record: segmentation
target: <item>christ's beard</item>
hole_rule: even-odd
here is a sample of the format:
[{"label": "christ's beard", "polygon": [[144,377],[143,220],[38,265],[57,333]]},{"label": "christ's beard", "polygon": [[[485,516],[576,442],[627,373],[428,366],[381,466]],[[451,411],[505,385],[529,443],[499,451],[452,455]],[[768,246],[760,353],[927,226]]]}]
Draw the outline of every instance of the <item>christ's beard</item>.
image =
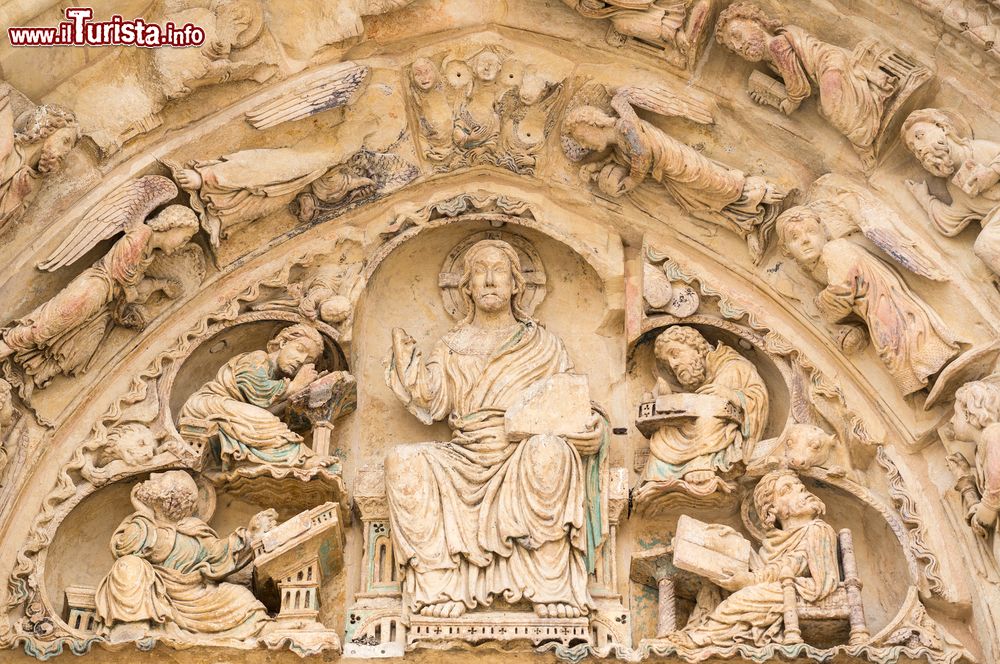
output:
[{"label": "christ's beard", "polygon": [[39,173],[47,174],[57,172],[61,166],[61,158],[50,150],[43,148],[40,155],[37,169]]}]

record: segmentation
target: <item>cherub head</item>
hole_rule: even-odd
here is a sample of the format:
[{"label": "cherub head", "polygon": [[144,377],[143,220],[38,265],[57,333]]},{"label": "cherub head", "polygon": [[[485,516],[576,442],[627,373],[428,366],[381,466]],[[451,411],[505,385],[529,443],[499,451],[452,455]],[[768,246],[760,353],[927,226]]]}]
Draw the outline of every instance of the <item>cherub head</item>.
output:
[{"label": "cherub head", "polygon": [[490,50],[484,50],[474,57],[473,64],[473,69],[477,77],[481,80],[487,82],[491,82],[496,78],[500,71],[501,67],[501,59],[496,53]]},{"label": "cherub head", "polygon": [[795,206],[782,213],[776,221],[776,226],[779,243],[787,255],[791,256],[803,269],[812,270],[820,259],[824,247],[829,239],[819,213],[815,210],[807,206]]},{"label": "cherub head", "polygon": [[603,151],[609,144],[614,143],[616,119],[595,106],[581,105],[571,110],[563,120],[563,130],[567,136],[584,148],[591,151]]},{"label": "cherub head", "polygon": [[807,490],[794,471],[783,469],[769,472],[760,481],[754,490],[753,497],[754,506],[763,524],[768,528],[782,528],[790,519],[801,518],[815,518],[825,514],[825,506],[819,498]]},{"label": "cherub head", "polygon": [[133,503],[139,509],[145,508],[151,511],[157,520],[172,523],[176,523],[194,514],[198,499],[198,489],[196,483],[188,473],[178,470],[161,473],[152,473],[149,479],[137,485],[132,492]]},{"label": "cherub head", "polygon": [[439,83],[440,75],[436,66],[431,60],[425,57],[419,57],[411,64],[411,75],[413,82],[418,89],[422,91],[427,91],[433,88]]},{"label": "cherub head", "polygon": [[787,437],[785,452],[785,458],[790,468],[800,470],[823,466],[828,459],[836,443],[836,438],[822,429],[813,425],[805,423],[795,423],[790,427]]},{"label": "cherub head", "polygon": [[971,129],[964,120],[953,113],[931,108],[915,110],[904,121],[901,130],[903,140],[907,148],[918,159],[925,170],[938,177],[950,177],[959,166],[961,148],[969,146],[973,137]]},{"label": "cherub head", "polygon": [[458,286],[468,311],[465,321],[472,322],[477,311],[488,313],[496,313],[506,307],[510,309],[516,320],[526,321],[531,318],[522,306],[522,298],[526,290],[526,283],[521,270],[520,260],[515,250],[509,243],[498,240],[483,240],[470,247],[464,257],[464,270]]},{"label": "cherub head", "polygon": [[768,43],[776,29],[780,27],[781,23],[771,18],[756,5],[748,2],[739,1],[732,4],[721,12],[717,21],[715,34],[718,42],[740,55],[748,61],[757,62],[764,60],[767,53]]},{"label": "cherub head", "polygon": [[697,389],[705,382],[707,375],[707,357],[712,348],[711,344],[694,328],[685,326],[672,326],[663,331],[657,338],[654,345],[654,355],[659,362],[668,366],[685,389]]},{"label": "cherub head", "polygon": [[152,247],[170,255],[188,243],[199,230],[199,220],[194,211],[184,205],[169,205],[153,218],[145,222],[154,232],[153,237],[150,242]]},{"label": "cherub head", "polygon": [[965,384],[957,390],[955,395],[954,414],[951,420],[952,427],[955,435],[958,439],[971,442],[976,442],[983,429],[991,425],[1000,423],[1000,384],[989,381],[974,381]]},{"label": "cherub head", "polygon": [[67,108],[54,104],[39,105],[19,118],[15,124],[16,128],[15,139],[19,145],[28,145],[41,144],[37,168],[38,172],[44,174],[57,172],[61,168],[66,157],[76,144],[79,138],[79,127],[75,114]]},{"label": "cherub head", "polygon": [[303,365],[316,362],[321,358],[324,347],[322,338],[317,330],[305,324],[297,324],[282,329],[267,345],[266,351],[272,355],[279,370],[284,376],[290,377],[295,376]]}]

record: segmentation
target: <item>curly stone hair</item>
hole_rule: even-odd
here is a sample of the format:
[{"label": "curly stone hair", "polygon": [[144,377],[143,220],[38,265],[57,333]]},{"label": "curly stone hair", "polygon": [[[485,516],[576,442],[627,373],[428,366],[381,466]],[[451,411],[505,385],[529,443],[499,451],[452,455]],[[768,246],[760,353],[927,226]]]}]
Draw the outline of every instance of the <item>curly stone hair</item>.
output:
[{"label": "curly stone hair", "polygon": [[725,45],[722,36],[731,23],[740,20],[756,23],[768,32],[772,32],[782,26],[782,22],[769,16],[760,7],[752,3],[741,0],[730,5],[721,12],[716,23],[716,36],[719,43]]},{"label": "curly stone hair", "polygon": [[778,480],[784,477],[793,477],[797,479],[797,475],[794,471],[787,469],[779,469],[767,473],[756,486],[753,493],[753,501],[754,507],[762,523],[768,528],[774,528],[777,517],[775,506],[775,488]]},{"label": "curly stone hair", "polygon": [[980,430],[992,424],[1000,422],[1000,384],[986,381],[974,381],[961,386],[955,393],[955,409],[962,408],[965,412],[970,424]]},{"label": "curly stone hair", "polygon": [[189,474],[183,471],[167,471],[169,472],[152,474],[149,479],[133,488],[133,499],[174,521],[178,521],[193,514],[198,500],[198,488],[194,481]]},{"label": "curly stone hair", "polygon": [[292,340],[302,340],[307,342],[314,348],[313,357],[318,358],[322,355],[324,347],[323,339],[317,330],[310,326],[303,324],[296,324],[283,329],[272,339],[267,344],[266,349],[269,354],[276,351]]},{"label": "curly stone hair", "polygon": [[17,123],[20,128],[16,133],[15,139],[20,145],[32,144],[47,138],[60,129],[69,127],[75,129],[79,137],[79,125],[75,114],[67,108],[54,104],[46,104],[37,106],[19,118]]},{"label": "curly stone hair", "polygon": [[917,109],[910,113],[904,121],[900,130],[903,141],[908,150],[914,151],[913,145],[910,139],[910,131],[916,124],[932,124],[941,128],[950,140],[960,145],[968,145],[974,137],[972,129],[964,119],[953,112],[934,108]]},{"label": "curly stone hair", "polygon": [[194,211],[187,207],[182,205],[169,205],[153,218],[147,221],[146,224],[155,231],[160,232],[168,231],[177,228],[187,228],[197,230],[199,227],[199,220]]},{"label": "curly stone hair", "polygon": [[787,255],[786,244],[789,228],[803,222],[811,221],[816,223],[825,237],[829,238],[826,228],[818,211],[807,205],[800,205],[789,208],[779,215],[775,223],[778,241]]},{"label": "curly stone hair", "polygon": [[687,326],[673,326],[668,328],[658,335],[654,344],[654,353],[658,350],[670,344],[680,344],[695,348],[702,356],[706,355],[712,350],[712,346],[699,331],[694,328]]}]

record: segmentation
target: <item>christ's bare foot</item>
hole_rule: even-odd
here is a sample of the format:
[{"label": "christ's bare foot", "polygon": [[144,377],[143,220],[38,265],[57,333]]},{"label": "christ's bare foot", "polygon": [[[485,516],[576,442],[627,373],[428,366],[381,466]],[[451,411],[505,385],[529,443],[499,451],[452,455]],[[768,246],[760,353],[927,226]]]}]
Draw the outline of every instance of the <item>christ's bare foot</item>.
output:
[{"label": "christ's bare foot", "polygon": [[549,603],[547,604],[539,603],[534,605],[534,610],[539,617],[546,618],[576,618],[582,616],[582,611],[574,605],[562,603]]},{"label": "christ's bare foot", "polygon": [[450,601],[442,601],[422,607],[419,613],[424,616],[444,618],[457,618],[464,614],[465,610],[465,606],[462,602]]}]

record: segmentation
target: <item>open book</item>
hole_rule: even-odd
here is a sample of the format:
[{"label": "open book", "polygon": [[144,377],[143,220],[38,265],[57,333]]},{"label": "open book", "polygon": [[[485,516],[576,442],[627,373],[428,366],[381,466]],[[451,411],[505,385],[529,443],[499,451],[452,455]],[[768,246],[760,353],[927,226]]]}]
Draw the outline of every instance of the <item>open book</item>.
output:
[{"label": "open book", "polygon": [[715,583],[737,571],[749,572],[749,563],[751,555],[751,543],[733,528],[720,524],[708,524],[686,515],[681,515],[673,542],[673,563],[677,568],[694,573]]}]

